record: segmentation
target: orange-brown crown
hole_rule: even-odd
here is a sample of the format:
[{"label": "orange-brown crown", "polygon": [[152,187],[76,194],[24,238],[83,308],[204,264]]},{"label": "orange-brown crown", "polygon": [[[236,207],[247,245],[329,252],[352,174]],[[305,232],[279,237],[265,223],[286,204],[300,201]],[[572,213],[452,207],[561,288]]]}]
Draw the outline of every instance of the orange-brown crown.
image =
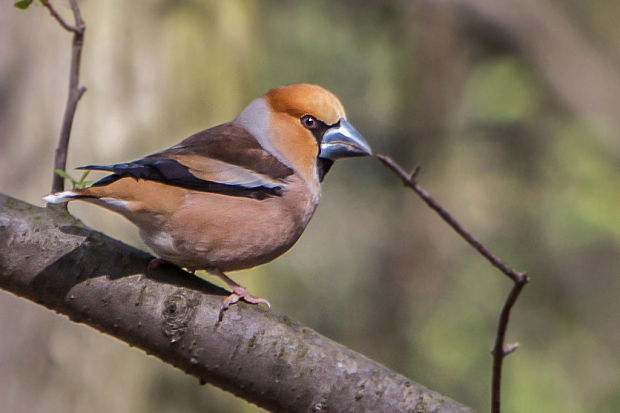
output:
[{"label": "orange-brown crown", "polygon": [[305,115],[310,115],[328,125],[334,124],[346,116],[344,108],[338,98],[332,93],[318,85],[301,83],[274,88],[268,91],[263,98],[271,111],[269,132],[270,136],[270,145],[275,154],[289,166],[299,172],[306,181],[319,185],[316,166],[319,149],[319,143],[311,131],[302,125],[301,118]]},{"label": "orange-brown crown", "polygon": [[342,118],[346,119],[346,115],[343,105],[333,93],[317,85],[304,83],[274,88],[268,91],[264,96],[274,112],[280,112],[287,113],[295,117],[299,118],[304,115],[311,115],[329,125],[335,123]]}]

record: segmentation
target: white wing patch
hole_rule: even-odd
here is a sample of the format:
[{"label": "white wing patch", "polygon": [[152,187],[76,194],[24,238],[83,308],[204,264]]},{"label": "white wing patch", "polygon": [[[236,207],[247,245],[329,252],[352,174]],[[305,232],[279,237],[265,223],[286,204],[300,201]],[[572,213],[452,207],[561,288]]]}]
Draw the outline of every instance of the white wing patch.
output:
[{"label": "white wing patch", "polygon": [[42,198],[45,202],[52,204],[60,204],[69,202],[72,199],[79,196],[78,194],[72,191],[65,191],[57,193],[48,195]]},{"label": "white wing patch", "polygon": [[128,209],[129,202],[127,201],[115,198],[107,197],[101,197],[96,200],[104,204],[109,207],[113,210],[119,210],[117,209],[123,210]]},{"label": "white wing patch", "polygon": [[246,169],[242,167],[213,159],[201,163],[200,169],[190,168],[190,172],[198,178],[208,180],[214,182],[230,185],[240,186],[248,188],[260,187],[273,188],[282,186],[283,182],[278,180],[273,179],[265,175]]}]

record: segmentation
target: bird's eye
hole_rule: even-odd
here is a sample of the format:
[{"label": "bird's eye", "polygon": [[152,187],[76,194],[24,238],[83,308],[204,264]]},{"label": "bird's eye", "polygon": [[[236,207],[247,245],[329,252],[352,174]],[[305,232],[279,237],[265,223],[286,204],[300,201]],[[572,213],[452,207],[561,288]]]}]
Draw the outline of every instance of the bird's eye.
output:
[{"label": "bird's eye", "polygon": [[301,118],[301,122],[303,126],[309,129],[314,129],[317,127],[318,123],[316,119],[313,116],[309,115],[305,115]]}]

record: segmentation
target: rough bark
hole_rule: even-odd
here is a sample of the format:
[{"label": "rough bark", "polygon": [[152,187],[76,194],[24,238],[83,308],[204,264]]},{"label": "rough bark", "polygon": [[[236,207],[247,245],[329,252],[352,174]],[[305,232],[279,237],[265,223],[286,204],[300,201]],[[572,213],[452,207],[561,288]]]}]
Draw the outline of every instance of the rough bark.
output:
[{"label": "rough bark", "polygon": [[222,323],[216,324],[219,306],[224,291],[175,267],[163,266],[145,276],[144,271],[152,256],[88,228],[60,208],[39,208],[0,193],[0,288],[36,302],[77,322],[86,324],[143,350],[201,380],[216,385],[269,410],[287,412],[471,412],[469,408],[424,387],[282,315],[242,303],[227,310]]}]

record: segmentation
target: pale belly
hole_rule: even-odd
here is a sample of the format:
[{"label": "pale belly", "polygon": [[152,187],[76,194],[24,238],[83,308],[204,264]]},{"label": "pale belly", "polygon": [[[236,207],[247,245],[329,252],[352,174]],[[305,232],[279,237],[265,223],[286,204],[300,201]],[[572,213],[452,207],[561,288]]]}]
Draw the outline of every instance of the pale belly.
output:
[{"label": "pale belly", "polygon": [[216,268],[222,271],[230,271],[248,268],[268,262],[287,251],[299,238],[315,210],[318,199],[297,199],[288,194],[289,199],[284,198],[272,198],[260,201],[246,198],[224,196],[205,193],[196,193],[160,227],[141,228],[140,235],[148,246],[161,258],[192,270]]}]

